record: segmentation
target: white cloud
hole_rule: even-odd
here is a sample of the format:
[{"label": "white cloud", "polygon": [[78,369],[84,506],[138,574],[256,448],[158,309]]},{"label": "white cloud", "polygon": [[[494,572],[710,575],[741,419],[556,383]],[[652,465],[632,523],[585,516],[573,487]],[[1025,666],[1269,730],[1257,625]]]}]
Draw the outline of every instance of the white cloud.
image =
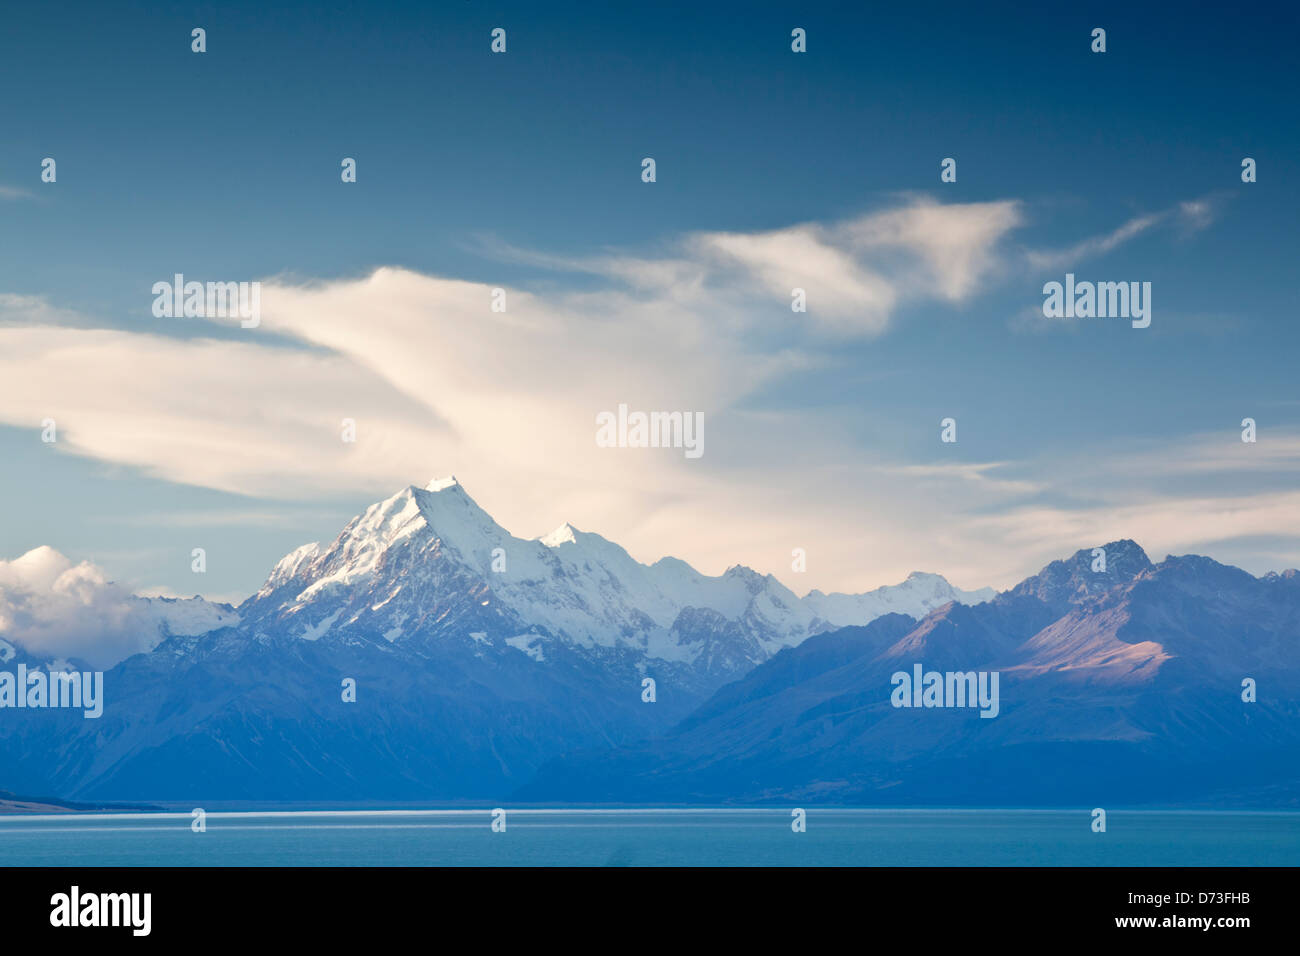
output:
[{"label": "white cloud", "polygon": [[48,326],[57,325],[86,327],[92,324],[88,317],[72,310],[54,307],[41,297],[35,296],[0,293],[0,326]]},{"label": "white cloud", "polygon": [[1208,197],[1193,201],[1185,201],[1162,211],[1131,218],[1109,233],[1088,238],[1066,248],[1057,250],[1029,251],[1026,256],[1028,264],[1033,268],[1041,270],[1068,269],[1088,259],[1103,255],[1158,226],[1176,224],[1189,233],[1209,227],[1214,217],[1214,204]]},{"label": "white cloud", "polygon": [[[122,587],[107,580],[99,568],[87,562],[76,564],[50,547],[39,547],[12,561],[0,560],[0,637],[39,658],[63,659],[78,658],[97,668],[107,668],[132,654],[151,650],[165,636],[159,620],[166,616],[179,625],[183,615],[212,622],[198,628],[201,632],[217,622],[202,602],[170,607],[163,615]],[[177,634],[187,631],[182,625],[177,627]]]},{"label": "white cloud", "polygon": [[963,204],[941,204],[923,197],[909,199],[901,206],[828,225],[807,223],[757,233],[703,232],[684,236],[659,257],[612,255],[583,259],[548,256],[487,240],[485,250],[501,258],[555,270],[596,274],[625,284],[633,291],[653,294],[661,306],[690,307],[734,325],[755,325],[755,307],[765,303],[788,313],[792,288],[804,288],[808,295],[807,322],[840,336],[876,336],[886,330],[898,307],[906,303],[937,300],[956,302],[971,298],[999,269],[1001,241],[1023,221],[1020,203],[1012,200]]},{"label": "white cloud", "polygon": [[932,290],[948,301],[961,301],[974,294],[982,281],[998,267],[998,243],[1011,231],[1023,223],[1021,204],[1015,201],[1006,201],[960,204],[940,204],[924,199],[902,208],[874,214],[844,225],[839,230],[853,248],[864,254],[905,250],[918,257],[924,266],[924,271],[913,279],[909,291],[918,295],[923,290]]},{"label": "white cloud", "polygon": [[[235,492],[286,497],[315,494],[342,487],[387,490],[395,468],[423,473],[431,465],[423,449],[448,432],[443,423],[399,394],[379,376],[342,357],[252,344],[204,339],[181,340],[109,330],[37,327],[0,329],[0,420],[36,430],[45,418],[55,419],[58,441],[48,448],[133,467],[166,480]],[[341,443],[341,420],[348,416],[367,422],[355,446]]]},{"label": "white cloud", "polygon": [[[806,225],[752,235],[708,233],[685,238],[661,258],[612,255],[577,262],[534,257],[556,268],[586,271],[605,281],[584,292],[507,289],[507,312],[490,311],[492,286],[386,268],[360,279],[302,283],[280,280],[263,283],[261,328],[220,330],[221,338],[183,338],[42,324],[38,302],[9,301],[29,321],[4,327],[5,300],[0,300],[0,422],[29,429],[40,453],[70,453],[133,468],[171,481],[268,498],[356,495],[359,507],[404,485],[453,471],[490,514],[517,535],[538,536],[566,520],[620,542],[642,561],[673,553],[714,574],[739,561],[780,576],[797,589],[858,590],[901,579],[911,570],[940,570],[960,586],[1007,585],[1065,551],[1148,528],[1160,548],[1211,533],[1209,493],[1149,504],[1134,529],[1120,526],[1141,516],[1123,499],[1046,505],[1036,497],[1071,483],[1040,463],[1032,470],[1002,462],[920,463],[882,459],[820,409],[753,410],[746,400],[794,370],[834,369],[836,341],[802,335],[798,349],[763,346],[764,332],[790,334],[789,285],[808,288],[811,317],[840,334],[879,335],[906,301],[971,298],[1008,266],[996,246],[1022,219],[1016,202],[946,206],[918,201],[834,226]],[[704,412],[706,454],[696,462],[671,449],[600,449],[595,444],[595,416],[621,403],[636,409]],[[1139,455],[1099,457],[1102,474],[1088,487],[1107,488]],[[58,445],[40,446],[37,427],[48,416],[59,423]],[[809,574],[790,574],[790,551],[808,549]],[[1260,500],[1251,528],[1276,515],[1279,502]],[[356,419],[357,443],[341,442],[341,419]]]},{"label": "white cloud", "polygon": [[794,288],[803,288],[808,296],[808,313],[814,320],[844,330],[875,335],[884,330],[898,299],[898,290],[882,275],[858,262],[846,251],[833,245],[824,231],[809,225],[761,234],[746,235],[727,233],[704,234],[693,239],[694,248],[716,262],[736,265],[754,279],[778,302],[788,305]]},{"label": "white cloud", "polygon": [[1129,220],[1108,234],[1088,238],[1066,249],[1043,252],[1030,252],[1028,258],[1034,268],[1045,269],[1067,268],[1077,263],[1106,253],[1146,231],[1164,219],[1164,213],[1137,217]]}]

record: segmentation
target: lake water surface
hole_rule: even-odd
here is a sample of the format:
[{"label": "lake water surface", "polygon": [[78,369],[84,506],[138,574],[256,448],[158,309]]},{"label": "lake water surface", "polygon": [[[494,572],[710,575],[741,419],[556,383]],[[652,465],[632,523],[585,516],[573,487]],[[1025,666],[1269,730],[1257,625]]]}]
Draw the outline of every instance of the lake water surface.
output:
[{"label": "lake water surface", "polygon": [[88,814],[0,817],[0,866],[537,866],[802,866],[1300,866],[1300,812],[1111,811],[1105,833],[1092,833],[1090,811],[807,809],[806,832],[793,833],[789,809],[663,810],[507,810],[505,832],[492,832],[490,810],[308,811],[206,814],[206,833],[192,833],[190,813]]}]

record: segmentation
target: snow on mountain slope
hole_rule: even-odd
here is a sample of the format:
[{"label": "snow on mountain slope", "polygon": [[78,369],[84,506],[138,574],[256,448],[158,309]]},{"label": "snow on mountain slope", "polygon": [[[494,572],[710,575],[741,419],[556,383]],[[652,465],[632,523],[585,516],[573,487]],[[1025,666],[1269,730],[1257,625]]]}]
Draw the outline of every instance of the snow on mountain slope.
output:
[{"label": "snow on mountain slope", "polygon": [[888,613],[900,613],[919,618],[951,601],[972,605],[993,599],[997,592],[989,587],[973,591],[966,591],[953,587],[942,575],[913,571],[903,583],[893,586],[883,586],[872,591],[856,595],[837,593],[827,594],[814,590],[803,600],[820,615],[835,626],[867,622]]},{"label": "snow on mountain slope", "polygon": [[239,617],[229,605],[215,603],[196,596],[191,598],[175,598],[161,597],[137,598],[147,604],[150,613],[167,635],[197,636],[219,628],[235,626],[239,623]]},{"label": "snow on mountain slope", "polygon": [[949,601],[981,601],[994,592],[961,592],[938,575],[914,574],[904,583],[858,596],[815,592],[801,599],[777,580],[738,565],[713,578],[672,557],[643,565],[614,542],[566,523],[538,539],[519,539],[501,527],[450,477],[421,488],[410,486],[355,517],[331,545],[307,544],[281,559],[260,591],[239,610],[245,620],[267,630],[287,627],[292,635],[317,639],[329,632],[357,629],[395,641],[475,633],[481,642],[529,649],[530,656],[542,661],[546,640],[559,640],[575,647],[632,649],[652,659],[705,666],[723,673],[743,669],[819,631],[848,624],[860,624],[894,610],[919,616]]}]

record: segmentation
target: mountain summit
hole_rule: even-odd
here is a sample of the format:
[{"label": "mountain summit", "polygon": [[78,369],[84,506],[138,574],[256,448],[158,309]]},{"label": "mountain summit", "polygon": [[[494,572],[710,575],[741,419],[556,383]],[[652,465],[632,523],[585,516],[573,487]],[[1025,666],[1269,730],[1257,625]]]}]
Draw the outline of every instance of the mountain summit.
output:
[{"label": "mountain summit", "polygon": [[951,601],[979,602],[993,597],[994,591],[961,592],[939,575],[914,573],[904,583],[856,595],[812,593],[801,599],[773,577],[736,565],[717,578],[703,575],[683,561],[667,557],[649,566],[634,560],[620,545],[566,523],[539,539],[520,539],[500,527],[452,477],[406,488],[353,518],[331,545],[307,544],[281,559],[261,589],[238,610],[245,625],[263,633],[282,633],[313,641],[330,634],[380,637],[391,642],[429,642],[476,632],[481,643],[530,649],[533,656],[555,641],[581,650],[618,649],[693,670],[689,680],[708,689],[815,633],[896,612],[920,615]]}]

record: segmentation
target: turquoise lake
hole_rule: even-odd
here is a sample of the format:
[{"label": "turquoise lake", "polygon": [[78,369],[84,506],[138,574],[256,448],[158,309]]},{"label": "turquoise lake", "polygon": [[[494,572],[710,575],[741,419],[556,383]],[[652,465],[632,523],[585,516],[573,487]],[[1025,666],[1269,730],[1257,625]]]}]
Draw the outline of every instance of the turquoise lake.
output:
[{"label": "turquoise lake", "polygon": [[792,832],[790,810],[507,810],[505,832],[492,832],[490,810],[351,811],[207,813],[206,832],[192,833],[190,813],[0,816],[0,865],[11,866],[723,866],[1300,866],[1300,812],[1111,811],[1105,833],[1092,833],[1090,811],[807,809],[806,832]]}]

